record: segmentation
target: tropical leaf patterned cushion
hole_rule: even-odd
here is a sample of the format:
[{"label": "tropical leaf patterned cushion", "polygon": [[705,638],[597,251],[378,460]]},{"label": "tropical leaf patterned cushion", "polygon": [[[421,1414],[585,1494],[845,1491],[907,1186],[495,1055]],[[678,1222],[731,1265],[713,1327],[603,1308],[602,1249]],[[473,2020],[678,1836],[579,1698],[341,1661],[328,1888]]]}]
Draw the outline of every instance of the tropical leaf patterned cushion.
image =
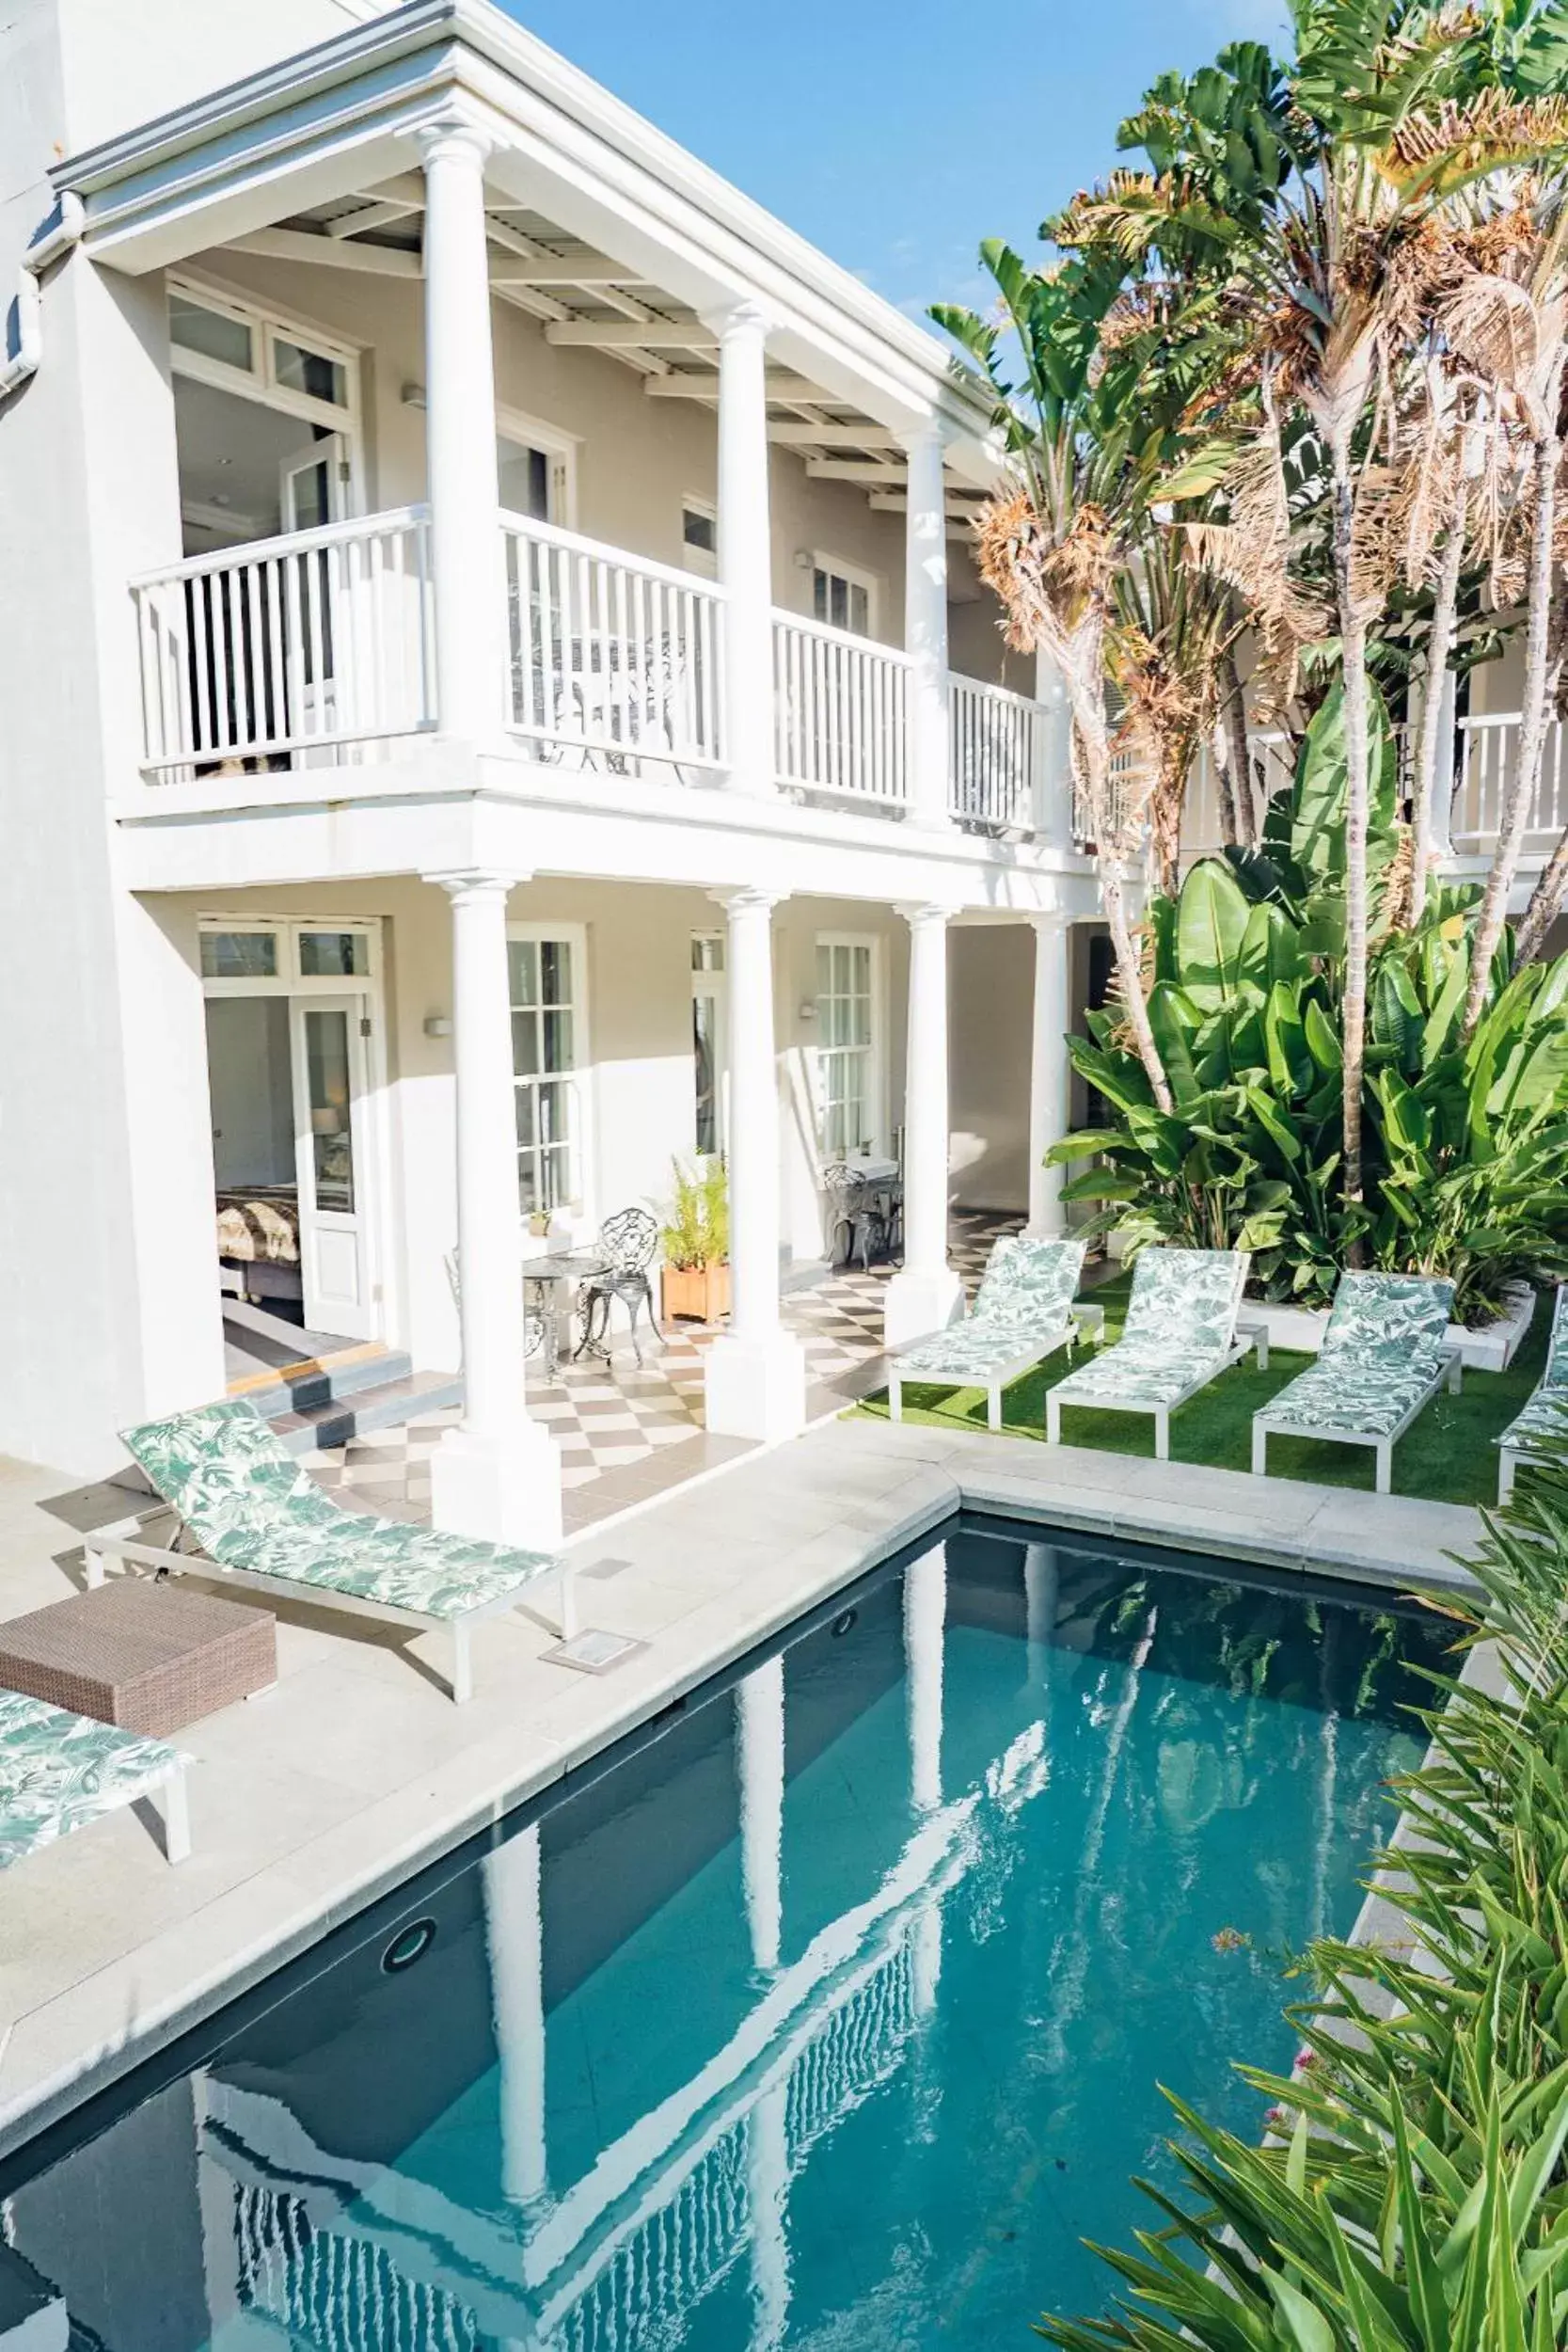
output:
[{"label": "tropical leaf patterned cushion", "polygon": [[965,1320],[898,1351],[896,1359],[901,1375],[958,1383],[982,1383],[1033,1350],[1043,1357],[1067,1335],[1069,1308],[1076,1293],[1086,1246],[1082,1242],[1003,1236],[996,1242],[972,1310]]},{"label": "tropical leaf patterned cushion", "polygon": [[1149,1247],[1135,1260],[1132,1291],[1122,1338],[1069,1375],[1054,1391],[1063,1402],[1148,1408],[1167,1406],[1221,1370],[1234,1341],[1235,1321],[1248,1262],[1246,1253]]},{"label": "tropical leaf patterned cushion", "polygon": [[1349,1272],[1341,1275],[1318,1362],[1288,1385],[1258,1416],[1266,1425],[1276,1422],[1353,1435],[1389,1436],[1422,1398],[1445,1358],[1444,1337],[1450,1318],[1454,1287],[1448,1279],[1390,1274]]},{"label": "tropical leaf patterned cushion", "polygon": [[1546,1367],[1542,1379],[1521,1413],[1495,1442],[1514,1451],[1530,1452],[1551,1439],[1568,1440],[1568,1283],[1557,1290]]},{"label": "tropical leaf patterned cushion", "polygon": [[172,1768],[186,1760],[169,1746],[14,1692],[0,1691],[0,1869],[134,1801],[167,1777]]},{"label": "tropical leaf patterned cushion", "polygon": [[130,1453],[212,1559],[230,1568],[361,1598],[435,1619],[459,1616],[522,1587],[556,1565],[555,1558],[338,1508],[286,1450],[263,1419],[244,1400],[230,1400],[121,1433]]}]

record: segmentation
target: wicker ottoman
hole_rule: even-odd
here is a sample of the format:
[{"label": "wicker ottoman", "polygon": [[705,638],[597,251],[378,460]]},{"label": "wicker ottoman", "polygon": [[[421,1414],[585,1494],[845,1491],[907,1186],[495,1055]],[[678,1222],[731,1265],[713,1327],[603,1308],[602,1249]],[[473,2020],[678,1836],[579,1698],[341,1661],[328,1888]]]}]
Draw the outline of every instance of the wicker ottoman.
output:
[{"label": "wicker ottoman", "polygon": [[269,1612],[196,1591],[183,1584],[128,1577],[0,1625],[0,1686],[154,1739],[163,1737],[276,1681],[276,1620]]}]

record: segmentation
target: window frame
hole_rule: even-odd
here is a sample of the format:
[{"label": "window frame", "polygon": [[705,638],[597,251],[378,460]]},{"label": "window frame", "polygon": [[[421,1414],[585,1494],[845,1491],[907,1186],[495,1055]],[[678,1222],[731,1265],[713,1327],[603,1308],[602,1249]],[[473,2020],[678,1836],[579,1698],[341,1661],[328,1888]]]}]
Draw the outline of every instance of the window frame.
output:
[{"label": "window frame", "polygon": [[[692,930],[689,945],[689,967],[693,1012],[692,1049],[693,1104],[692,1152],[699,1160],[727,1155],[729,1137],[730,1074],[728,1050],[728,1000],[727,935],[722,929]],[[715,1141],[712,1152],[705,1152],[696,1134],[696,1065],[694,1010],[698,998],[711,998],[715,1008],[714,1115]],[[720,951],[718,963],[699,965],[693,959],[698,943],[716,942]]]},{"label": "window frame", "polygon": [[577,530],[577,474],[581,437],[499,400],[495,408],[497,437],[542,451],[549,463],[549,525],[573,531]]},{"label": "window frame", "polygon": [[[357,993],[369,996],[379,990],[381,920],[375,917],[274,916],[263,914],[218,914],[198,917],[198,934],[271,932],[278,941],[279,970],[274,975],[219,977],[199,974],[204,993],[214,996],[255,994],[304,995]],[[300,938],[303,933],[350,932],[367,942],[367,970],[360,974],[303,975],[300,969]]]},{"label": "window frame", "polygon": [[[811,591],[812,604],[809,617],[816,620],[815,610],[815,577],[817,572],[842,580],[847,588],[858,588],[864,592],[867,601],[867,623],[863,637],[866,642],[879,642],[880,606],[883,582],[880,575],[816,548],[809,553],[813,585]],[[845,634],[861,637],[863,633],[828,620],[820,620],[816,625],[836,628],[842,628]]]},{"label": "window frame", "polygon": [[[346,471],[342,484],[344,515],[352,518],[366,512],[367,493],[363,466],[361,346],[317,326],[312,321],[276,307],[246,300],[193,272],[170,272],[166,279],[166,319],[169,298],[179,294],[198,306],[248,325],[260,364],[249,373],[177,344],[169,334],[170,372],[254,402],[340,437]],[[274,369],[273,336],[313,349],[344,368],[346,405],[339,406],[277,384]]]},{"label": "window frame", "polygon": [[[719,576],[718,535],[718,512],[715,501],[694,495],[682,494],[680,505],[682,567],[694,577],[717,580]],[[687,541],[685,525],[688,514],[702,517],[713,525],[714,546],[707,550]]]},{"label": "window frame", "polygon": [[[573,970],[572,1000],[574,1060],[570,1073],[519,1074],[513,1069],[514,1106],[519,1087],[537,1087],[554,1076],[568,1076],[578,1125],[571,1142],[577,1188],[557,1204],[593,1218],[595,1214],[596,1169],[594,1100],[595,1093],[589,990],[588,928],[585,924],[544,918],[507,921],[507,941],[558,942],[570,947]],[[532,1146],[516,1145],[519,1174],[523,1150],[540,1153],[537,1116]],[[513,1009],[509,976],[507,1007],[509,1035]],[[518,1216],[523,1221],[534,1213],[522,1208],[519,1190]]]},{"label": "window frame", "polygon": [[[813,994],[816,1006],[814,1091],[819,1158],[823,1165],[856,1156],[852,1147],[838,1154],[829,1149],[827,1132],[826,1057],[831,1053],[860,1053],[865,1056],[865,1083],[863,1098],[869,1133],[865,1144],[870,1157],[884,1156],[887,1149],[887,1070],[883,941],[879,933],[833,930],[817,931],[814,937]],[[822,993],[816,984],[817,959],[822,948],[842,947],[867,950],[867,991],[870,1036],[864,1047],[834,1047],[826,1042]]]}]

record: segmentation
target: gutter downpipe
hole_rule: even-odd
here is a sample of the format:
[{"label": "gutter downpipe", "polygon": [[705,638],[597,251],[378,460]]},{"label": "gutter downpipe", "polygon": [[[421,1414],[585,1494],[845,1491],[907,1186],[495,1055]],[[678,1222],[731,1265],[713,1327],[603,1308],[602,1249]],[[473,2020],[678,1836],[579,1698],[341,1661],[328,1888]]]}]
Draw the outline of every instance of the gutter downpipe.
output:
[{"label": "gutter downpipe", "polygon": [[42,358],[42,327],[40,279],[44,272],[77,245],[84,230],[83,199],[72,190],[64,190],[59,195],[53,222],[24,251],[19,269],[16,297],[18,337],[16,352],[0,362],[0,404],[37,373]]}]

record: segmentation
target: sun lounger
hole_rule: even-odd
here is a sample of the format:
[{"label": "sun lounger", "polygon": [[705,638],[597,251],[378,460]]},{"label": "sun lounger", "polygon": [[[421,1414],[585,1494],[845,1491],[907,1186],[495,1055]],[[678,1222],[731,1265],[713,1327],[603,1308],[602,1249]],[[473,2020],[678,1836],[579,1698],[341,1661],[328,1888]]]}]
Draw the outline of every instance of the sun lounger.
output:
[{"label": "sun lounger", "polygon": [[1252,1469],[1265,1475],[1267,1438],[1277,1433],[1375,1448],[1377,1492],[1390,1491],[1392,1446],[1445,1382],[1457,1392],[1462,1372],[1460,1356],[1446,1343],[1455,1286],[1444,1279],[1370,1272],[1342,1273],[1317,1362],[1254,1415]]},{"label": "sun lounger", "polygon": [[1255,1341],[1237,1336],[1236,1325],[1250,1253],[1148,1247],[1135,1260],[1132,1295],[1122,1338],[1060,1381],[1047,1395],[1047,1439],[1060,1443],[1062,1405],[1111,1411],[1149,1413],[1154,1419],[1156,1458],[1168,1460],[1170,1414],[1248,1353]]},{"label": "sun lounger", "polygon": [[1064,1343],[1071,1345],[1076,1330],[1073,1302],[1086,1248],[1084,1241],[1068,1239],[1033,1240],[1005,1235],[996,1242],[971,1311],[964,1320],[899,1349],[889,1361],[890,1415],[895,1422],[901,1418],[903,1383],[910,1380],[948,1386],[983,1387],[988,1391],[989,1426],[1000,1429],[1002,1390]]},{"label": "sun lounger", "polygon": [[1555,1438],[1568,1440],[1568,1287],[1567,1283],[1557,1290],[1546,1365],[1544,1375],[1522,1411],[1496,1441],[1500,1449],[1498,1502],[1506,1502],[1513,1491],[1517,1466],[1542,1451],[1544,1442]]},{"label": "sun lounger", "polygon": [[157,1797],[165,1822],[165,1852],[170,1864],[184,1860],[190,1849],[184,1776],[187,1758],[170,1746],[17,1692],[0,1690],[0,1869],[145,1796]]},{"label": "sun lounger", "polygon": [[454,1655],[451,1694],[461,1703],[471,1692],[468,1631],[477,1620],[506,1613],[546,1581],[556,1584],[562,1635],[574,1629],[569,1565],[557,1555],[522,1550],[340,1508],[284,1447],[265,1421],[245,1400],[230,1400],[121,1433],[128,1450],[200,1549],[190,1553],[112,1535],[87,1538],[88,1583],[102,1581],[105,1557],[206,1575],[390,1621],[450,1632]]}]

